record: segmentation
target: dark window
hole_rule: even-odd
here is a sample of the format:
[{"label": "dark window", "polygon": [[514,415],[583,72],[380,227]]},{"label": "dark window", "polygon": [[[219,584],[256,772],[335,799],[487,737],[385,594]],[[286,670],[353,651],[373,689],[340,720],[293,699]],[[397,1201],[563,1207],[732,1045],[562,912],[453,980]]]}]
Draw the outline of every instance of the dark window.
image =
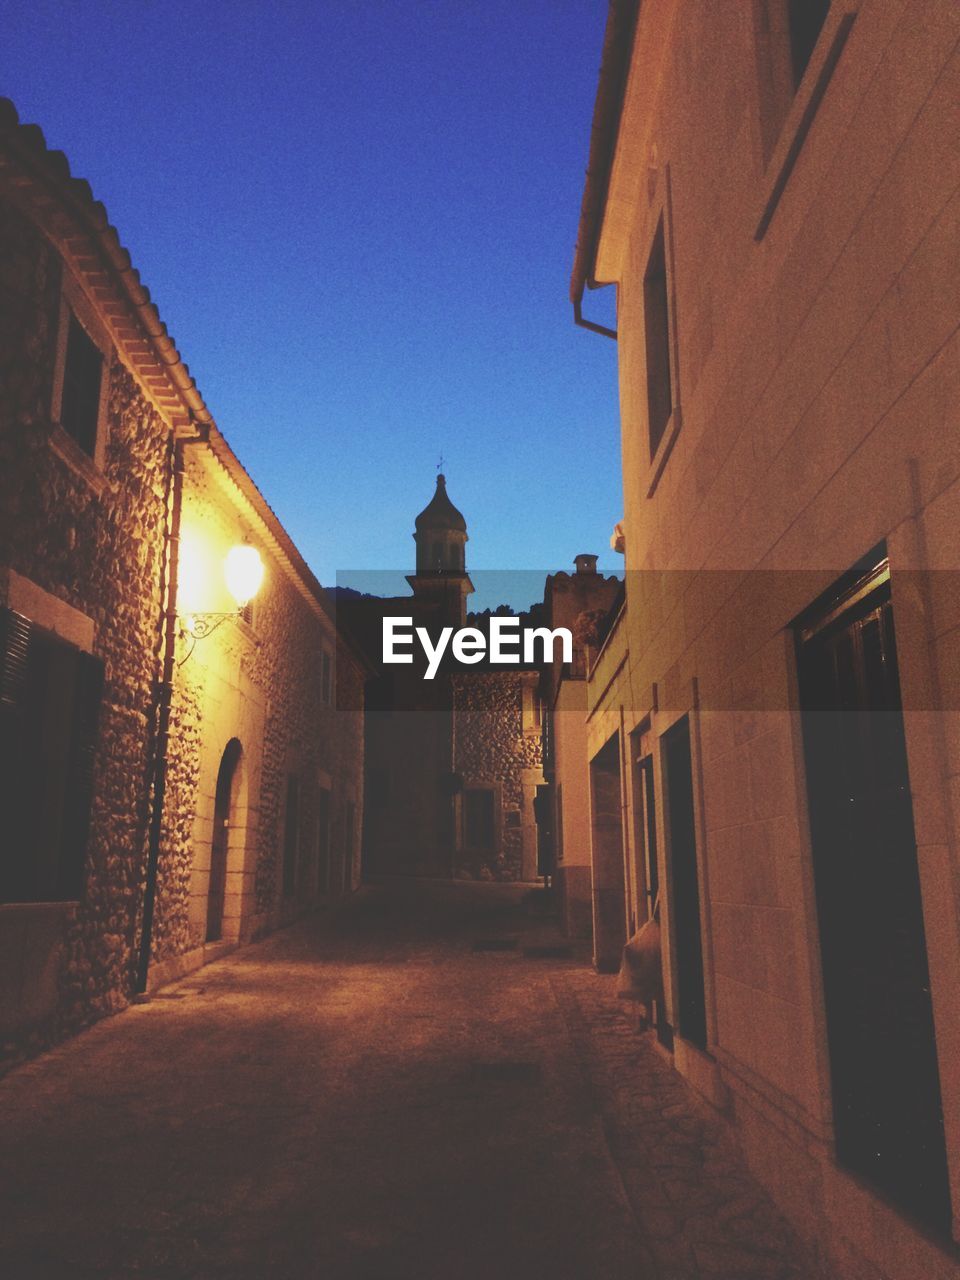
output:
[{"label": "dark window", "polygon": [[103,679],[103,663],[9,609],[0,609],[0,820],[3,830],[3,854],[0,858],[0,902],[70,901],[81,897],[92,790],[93,763]]},{"label": "dark window", "polygon": [[788,0],[787,9],[791,61],[794,90],[798,87],[802,79],[824,24],[830,5],[830,0]]},{"label": "dark window", "polygon": [[98,423],[103,363],[102,353],[73,314],[70,312],[65,362],[60,416],[61,426],[89,456],[94,456]]},{"label": "dark window", "polygon": [[883,563],[851,586],[847,583],[798,626],[799,674],[812,849],[838,1159],[930,1225],[947,1232],[951,1220],[940,1084],[890,588]]},{"label": "dark window", "polygon": [[295,774],[287,774],[283,854],[283,892],[285,896],[291,896],[296,892],[300,835],[300,802],[299,779]]},{"label": "dark window", "polygon": [[[635,840],[638,848],[642,850],[642,873],[647,904],[647,916],[655,914],[660,919],[658,901],[660,892],[657,847],[656,802],[654,787],[654,767],[652,754],[638,755],[640,748],[640,733],[633,735],[634,759]],[[673,1047],[673,1031],[667,1019],[662,1000],[658,999],[653,1002],[651,1013],[659,1042],[670,1051]]]},{"label": "dark window", "polygon": [[670,343],[670,322],[668,302],[664,225],[661,217],[650,253],[644,279],[644,315],[646,350],[649,437],[651,458],[655,455],[673,410],[671,378]]},{"label": "dark window", "polygon": [[671,872],[672,908],[675,944],[678,1026],[682,1037],[701,1048],[706,1049],[707,1035],[699,882],[698,875],[690,733],[688,717],[684,717],[664,735],[664,760],[666,768],[666,800],[669,832],[668,845]]},{"label": "dark window", "polygon": [[464,844],[470,849],[490,851],[495,848],[495,792],[491,787],[481,789],[471,789],[464,792]]},{"label": "dark window", "polygon": [[620,966],[623,945],[626,941],[627,911],[622,817],[623,813],[623,796],[621,784],[621,750],[619,733],[615,733],[590,762],[592,870],[594,926],[594,964],[600,972],[617,972]]}]

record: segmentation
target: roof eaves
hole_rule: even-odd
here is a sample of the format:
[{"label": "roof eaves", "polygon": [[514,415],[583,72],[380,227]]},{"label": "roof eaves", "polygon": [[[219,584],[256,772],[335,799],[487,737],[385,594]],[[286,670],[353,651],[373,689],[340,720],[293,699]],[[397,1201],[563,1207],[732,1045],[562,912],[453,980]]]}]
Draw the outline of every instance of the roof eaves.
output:
[{"label": "roof eaves", "polygon": [[605,210],[631,58],[634,36],[641,0],[610,0],[592,123],[588,165],[582,201],[575,254],[570,284],[570,298],[578,314],[585,287],[596,288],[600,284],[595,277],[596,254]]},{"label": "roof eaves", "polygon": [[287,563],[302,593],[335,624],[334,611],[323,589],[264,496],[217,427],[188,368],[179,353],[117,231],[110,223],[104,205],[95,199],[88,181],[73,176],[65,153],[49,149],[40,126],[21,123],[14,103],[0,96],[0,139],[27,175],[56,198],[99,251],[100,263],[130,308],[134,320],[170,386],[171,395],[162,399],[168,416],[173,402],[179,401],[183,411],[180,430],[197,423],[209,424],[211,450],[264,524],[272,546]]}]

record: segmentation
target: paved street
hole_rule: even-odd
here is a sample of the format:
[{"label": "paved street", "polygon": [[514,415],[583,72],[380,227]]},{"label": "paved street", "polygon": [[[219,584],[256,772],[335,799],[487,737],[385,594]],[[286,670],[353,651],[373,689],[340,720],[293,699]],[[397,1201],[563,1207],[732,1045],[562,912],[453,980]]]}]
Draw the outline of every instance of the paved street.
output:
[{"label": "paved street", "polygon": [[369,886],[335,915],[320,915],[212,966],[0,1080],[2,1224],[0,1274],[10,1280],[157,1277],[310,1280],[603,1280],[712,1277],[800,1280],[819,1275],[745,1172],[711,1117],[617,1005],[611,979],[596,976],[582,956],[523,955],[558,943],[538,895],[501,885],[400,883]]}]

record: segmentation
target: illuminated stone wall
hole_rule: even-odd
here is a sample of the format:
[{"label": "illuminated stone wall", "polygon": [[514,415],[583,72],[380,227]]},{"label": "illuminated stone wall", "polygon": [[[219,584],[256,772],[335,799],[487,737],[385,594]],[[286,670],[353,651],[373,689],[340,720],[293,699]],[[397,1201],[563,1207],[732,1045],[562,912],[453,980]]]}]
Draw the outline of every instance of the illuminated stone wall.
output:
[{"label": "illuminated stone wall", "polygon": [[98,471],[51,421],[51,389],[57,340],[61,271],[58,253],[23,215],[0,197],[0,290],[3,296],[0,358],[0,602],[30,612],[37,623],[52,628],[59,613],[82,629],[86,618],[93,652],[106,664],[85,887],[81,903],[43,907],[0,906],[0,935],[3,1020],[0,1039],[6,1057],[33,1048],[125,1004],[131,982],[131,962],[145,843],[146,793],[159,628],[161,569],[168,459],[168,430],[116,356],[110,368],[109,433],[102,469]]},{"label": "illuminated stone wall", "polygon": [[467,878],[498,880],[532,879],[536,877],[536,830],[533,807],[537,784],[542,783],[542,736],[533,714],[533,697],[538,679],[537,672],[470,672],[452,677],[454,716],[454,768],[466,789],[473,785],[496,786],[499,797],[499,846],[493,856],[463,846],[462,795],[460,799],[455,874]]},{"label": "illuminated stone wall", "polygon": [[[186,972],[216,955],[219,947],[248,940],[359,884],[363,756],[362,670],[347,648],[338,649],[333,624],[312,596],[306,597],[287,567],[259,534],[253,512],[220,463],[204,448],[188,448],[183,510],[181,609],[230,609],[220,569],[228,547],[244,540],[258,546],[265,565],[264,582],[253,604],[250,622],[230,619],[203,639],[179,638],[164,854],[158,891],[152,985]],[[236,812],[231,815],[222,934],[215,944],[207,943],[207,913],[217,776],[225,749],[233,741],[241,746]],[[297,778],[299,816],[295,843],[296,883],[284,890],[283,859],[286,825],[287,778]],[[329,866],[319,869],[319,790],[329,792]],[[321,652],[330,653],[336,678],[329,701],[324,696]],[[354,811],[352,847],[348,848],[349,805]]]},{"label": "illuminated stone wall", "polygon": [[[21,196],[7,199],[0,168],[0,606],[7,606],[104,661],[105,679],[94,769],[92,818],[80,901],[54,904],[0,904],[0,1060],[14,1060],[126,1005],[133,990],[143,896],[161,645],[162,581],[172,457],[172,426],[155,408],[114,343],[101,296],[92,296]],[[193,648],[187,638],[178,640],[162,842],[149,986],[153,988],[359,884],[362,814],[362,668],[338,638],[302,569],[272,533],[267,513],[238,486],[235,459],[226,467],[203,445],[188,447],[183,511],[184,553],[190,536],[208,560],[189,607],[214,612],[232,608],[219,576],[226,547],[245,538],[259,547],[267,568],[264,589],[253,607],[252,624],[231,618]],[[62,341],[62,294],[96,333],[109,370],[109,397],[96,451],[89,457],[53,420],[58,341]],[[234,738],[243,746],[236,805],[231,817],[222,939],[207,945],[206,911],[217,772],[225,747]],[[288,773],[298,777],[301,801],[293,891],[284,893],[282,873]],[[318,815],[322,792],[329,792],[329,858],[321,878]],[[330,697],[323,692],[322,649],[335,656]]]}]

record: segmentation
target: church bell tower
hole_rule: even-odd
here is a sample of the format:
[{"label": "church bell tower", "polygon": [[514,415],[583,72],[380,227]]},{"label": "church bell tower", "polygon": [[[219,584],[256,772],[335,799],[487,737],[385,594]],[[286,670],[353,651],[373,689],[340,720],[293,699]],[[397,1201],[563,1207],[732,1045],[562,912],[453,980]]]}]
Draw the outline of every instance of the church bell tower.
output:
[{"label": "church bell tower", "polygon": [[416,572],[407,579],[416,596],[423,601],[438,604],[445,624],[463,626],[466,615],[466,597],[475,590],[465,568],[465,544],[468,539],[464,517],[447,495],[445,475],[437,475],[436,489],[432,499],[415,519]]}]

